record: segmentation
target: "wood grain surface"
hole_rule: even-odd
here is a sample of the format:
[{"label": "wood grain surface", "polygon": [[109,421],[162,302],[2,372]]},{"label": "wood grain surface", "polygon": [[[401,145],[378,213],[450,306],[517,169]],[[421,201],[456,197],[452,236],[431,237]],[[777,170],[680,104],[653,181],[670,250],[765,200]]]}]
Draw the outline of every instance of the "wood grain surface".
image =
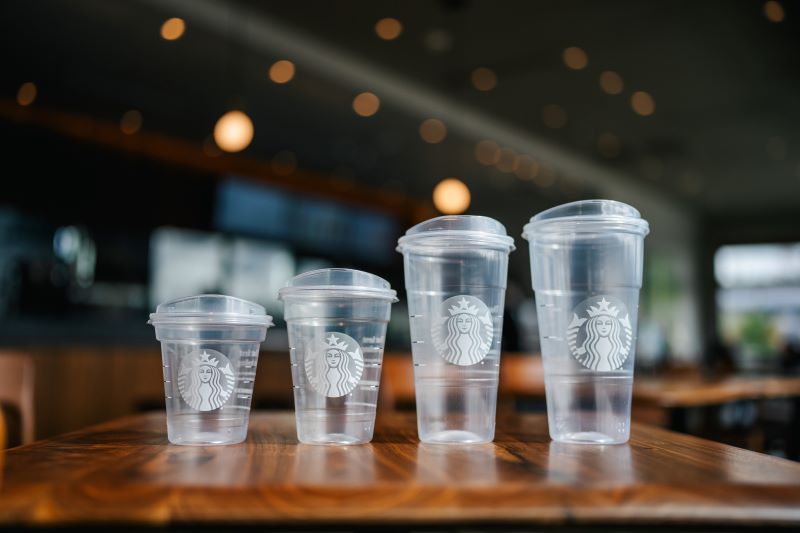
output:
[{"label": "wood grain surface", "polygon": [[635,424],[630,444],[617,446],[564,445],[549,441],[544,417],[535,414],[503,419],[494,444],[466,446],[426,445],[417,441],[414,416],[382,416],[373,444],[349,447],[310,446],[297,444],[293,413],[253,413],[248,441],[237,446],[183,447],[167,444],[164,414],[137,415],[6,451],[0,491],[0,525],[71,525],[92,524],[177,525],[188,524],[337,525],[367,526],[371,524],[461,526],[629,525],[716,526],[800,526],[800,464],[650,427]]}]

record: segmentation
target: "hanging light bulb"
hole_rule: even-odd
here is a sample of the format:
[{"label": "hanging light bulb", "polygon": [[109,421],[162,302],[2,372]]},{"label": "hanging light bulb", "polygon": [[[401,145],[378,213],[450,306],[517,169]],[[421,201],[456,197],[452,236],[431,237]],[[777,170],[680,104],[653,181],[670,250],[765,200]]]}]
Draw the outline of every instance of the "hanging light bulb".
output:
[{"label": "hanging light bulb", "polygon": [[218,120],[214,128],[214,139],[217,145],[223,150],[229,152],[238,152],[243,150],[249,146],[253,138],[254,132],[254,127],[252,121],[244,112],[235,110],[223,114]]}]

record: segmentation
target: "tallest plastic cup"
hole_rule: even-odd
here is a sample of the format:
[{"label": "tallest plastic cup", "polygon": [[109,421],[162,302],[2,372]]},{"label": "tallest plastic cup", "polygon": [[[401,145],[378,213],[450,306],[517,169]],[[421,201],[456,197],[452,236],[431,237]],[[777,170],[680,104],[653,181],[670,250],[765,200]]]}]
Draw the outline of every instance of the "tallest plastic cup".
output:
[{"label": "tallest plastic cup", "polygon": [[620,202],[605,200],[586,200],[558,206],[534,216],[524,228],[523,237],[529,241],[533,284],[536,299],[546,391],[549,429],[552,440],[563,442],[605,444],[625,443],[629,437],[630,415],[639,292],[642,285],[643,241],[650,228],[635,208]]},{"label": "tallest plastic cup", "polygon": [[398,240],[398,249],[403,255],[413,354],[419,440],[431,443],[480,443],[492,441],[494,437],[502,323],[507,275],[508,256],[514,246],[503,225],[487,216],[440,216],[416,225]]}]

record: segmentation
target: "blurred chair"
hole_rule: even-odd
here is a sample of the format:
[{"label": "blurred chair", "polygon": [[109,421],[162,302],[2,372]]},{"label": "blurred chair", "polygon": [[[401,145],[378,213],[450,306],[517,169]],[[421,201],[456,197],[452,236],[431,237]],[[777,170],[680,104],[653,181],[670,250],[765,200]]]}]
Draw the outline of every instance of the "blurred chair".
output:
[{"label": "blurred chair", "polygon": [[21,352],[0,351],[0,414],[3,420],[2,431],[5,437],[4,445],[11,446],[30,443],[34,440],[34,366],[32,357]]}]

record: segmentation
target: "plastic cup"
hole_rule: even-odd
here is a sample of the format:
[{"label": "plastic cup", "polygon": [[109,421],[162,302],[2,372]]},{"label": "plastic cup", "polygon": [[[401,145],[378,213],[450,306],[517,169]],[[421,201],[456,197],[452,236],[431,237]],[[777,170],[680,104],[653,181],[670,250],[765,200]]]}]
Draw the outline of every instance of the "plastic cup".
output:
[{"label": "plastic cup", "polygon": [[180,299],[160,304],[148,322],[155,327],[156,337],[161,343],[167,418],[168,439],[171,443],[185,445],[214,445],[239,443],[246,439],[254,381],[260,345],[273,321],[261,305],[225,295],[199,295]]},{"label": "plastic cup", "polygon": [[529,241],[533,284],[537,307],[545,381],[550,436],[554,441],[599,444],[625,443],[629,438],[631,405],[639,291],[642,285],[643,241],[649,230],[648,224],[633,207],[620,202],[605,200],[588,200],[558,206],[534,216],[524,228],[523,237]]},{"label": "plastic cup", "polygon": [[392,303],[397,301],[396,294],[387,281],[369,273],[347,269],[323,269],[305,273],[290,279],[278,294],[284,305],[284,313],[288,330],[298,438],[301,443],[342,445],[368,443],[373,435],[385,338]]},{"label": "plastic cup", "polygon": [[494,439],[504,302],[507,279],[508,256],[514,246],[503,225],[490,218],[478,216],[442,216],[416,225],[399,239],[397,250],[403,254],[413,356],[419,440],[430,443],[483,443]]}]

